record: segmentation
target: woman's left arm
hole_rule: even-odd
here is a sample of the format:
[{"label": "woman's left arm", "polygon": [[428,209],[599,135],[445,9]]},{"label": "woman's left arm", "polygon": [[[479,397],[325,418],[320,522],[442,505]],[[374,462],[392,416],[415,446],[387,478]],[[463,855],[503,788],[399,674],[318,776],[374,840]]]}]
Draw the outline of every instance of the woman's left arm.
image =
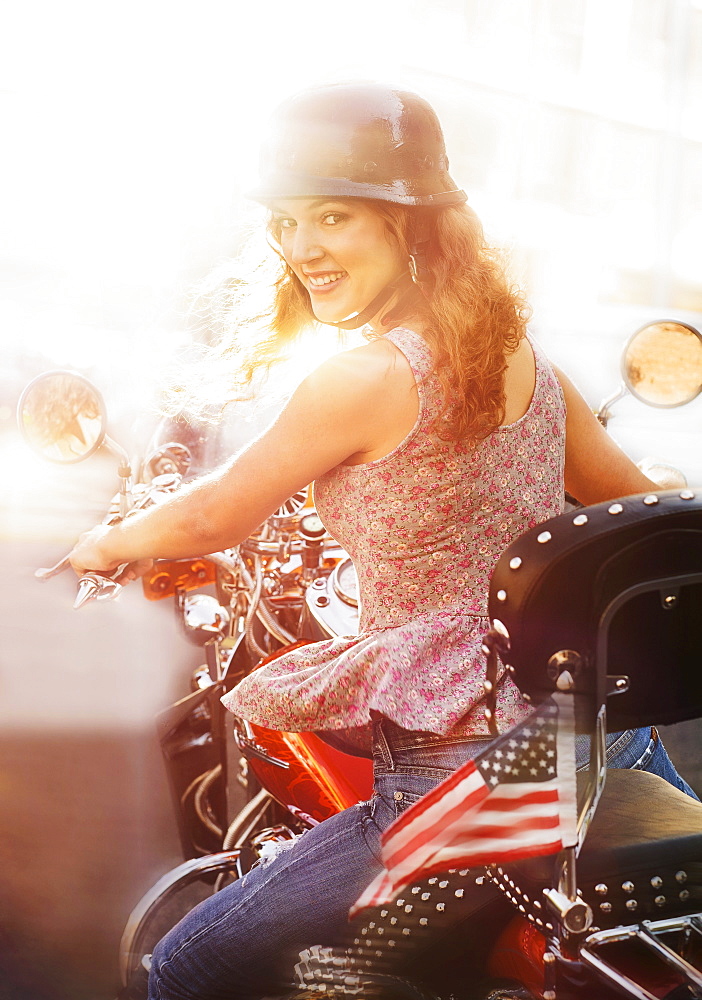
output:
[{"label": "woman's left arm", "polygon": [[660,489],[658,485],[646,477],[610,436],[599,422],[587,403],[569,379],[559,369],[554,368],[564,393],[567,414],[566,425],[565,485],[567,492],[582,503],[587,505],[618,497]]},{"label": "woman's left arm", "polygon": [[113,527],[101,525],[82,536],[69,558],[78,575],[88,569],[108,571],[124,563],[131,565],[124,578],[140,574],[152,558],[180,558],[200,555],[239,544],[290,496],[356,452],[373,447],[377,433],[391,417],[391,407],[394,397],[388,386],[389,361],[372,344],[330,359],[304,380],[274,424],[226,465],[186,486],[166,502],[132,515]]}]

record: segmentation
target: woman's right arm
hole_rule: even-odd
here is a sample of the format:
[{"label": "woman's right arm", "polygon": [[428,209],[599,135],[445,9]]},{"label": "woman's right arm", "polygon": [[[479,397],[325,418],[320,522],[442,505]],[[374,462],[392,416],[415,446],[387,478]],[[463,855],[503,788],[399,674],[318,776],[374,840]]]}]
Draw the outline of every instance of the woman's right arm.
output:
[{"label": "woman's right arm", "polygon": [[331,358],[304,380],[272,426],[225,465],[181,489],[169,501],[132,515],[113,527],[99,526],[83,536],[70,555],[72,567],[80,574],[89,569],[108,571],[123,563],[137,564],[141,560],[202,555],[238,544],[270,516],[287,498],[356,452],[371,450],[386,424],[392,402],[393,371],[385,351],[372,344]]}]

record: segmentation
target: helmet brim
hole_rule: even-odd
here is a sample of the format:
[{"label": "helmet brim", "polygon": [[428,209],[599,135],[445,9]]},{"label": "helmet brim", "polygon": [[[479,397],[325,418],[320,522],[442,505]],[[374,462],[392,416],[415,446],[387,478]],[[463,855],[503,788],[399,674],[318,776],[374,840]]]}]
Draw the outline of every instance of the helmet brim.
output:
[{"label": "helmet brim", "polygon": [[[274,175],[264,179],[254,188],[246,193],[247,197],[268,206],[277,200],[326,197],[337,198],[358,198],[391,202],[410,206],[445,207],[464,203],[467,199],[466,192],[455,187],[449,187],[443,191],[428,194],[412,190],[406,182],[399,180],[386,184],[356,182],[349,179],[288,173]],[[453,183],[447,174],[449,184]]]}]

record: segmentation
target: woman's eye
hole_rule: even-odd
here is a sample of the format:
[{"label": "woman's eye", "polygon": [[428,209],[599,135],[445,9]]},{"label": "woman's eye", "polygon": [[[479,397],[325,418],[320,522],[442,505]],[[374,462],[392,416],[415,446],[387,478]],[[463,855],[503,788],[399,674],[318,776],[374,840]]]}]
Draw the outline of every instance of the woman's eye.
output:
[{"label": "woman's eye", "polygon": [[294,219],[285,217],[283,218],[279,218],[277,221],[278,226],[282,229],[290,229],[294,228],[296,224]]},{"label": "woman's eye", "polygon": [[347,217],[340,213],[328,213],[323,216],[322,221],[324,225],[332,226],[338,224],[343,221]]}]

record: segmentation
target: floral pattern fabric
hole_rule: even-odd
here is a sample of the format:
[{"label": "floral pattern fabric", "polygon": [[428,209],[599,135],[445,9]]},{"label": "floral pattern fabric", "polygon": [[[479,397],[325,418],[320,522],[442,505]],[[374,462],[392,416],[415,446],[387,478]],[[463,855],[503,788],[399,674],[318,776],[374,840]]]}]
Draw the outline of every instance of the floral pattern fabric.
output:
[{"label": "floral pattern fabric", "polygon": [[[442,398],[429,347],[420,335],[404,327],[386,334],[406,358],[415,376],[419,399],[418,419],[409,435],[385,457],[362,465],[335,467],[314,483],[316,508],[325,525],[353,559],[358,574],[361,611],[358,636],[338,637],[294,650],[252,673],[222,700],[228,708],[255,723],[284,731],[331,730],[365,726],[377,712],[406,729],[480,737],[489,735],[482,708],[485,663],[480,642],[488,628],[487,593],[491,572],[503,548],[525,530],[562,511],[565,438],[565,405],[561,387],[545,356],[534,343],[537,382],[526,414],[512,424],[500,427],[475,446],[440,439],[432,433],[432,424],[440,411]],[[501,730],[512,726],[530,710],[508,675],[501,673],[496,722]]]}]

